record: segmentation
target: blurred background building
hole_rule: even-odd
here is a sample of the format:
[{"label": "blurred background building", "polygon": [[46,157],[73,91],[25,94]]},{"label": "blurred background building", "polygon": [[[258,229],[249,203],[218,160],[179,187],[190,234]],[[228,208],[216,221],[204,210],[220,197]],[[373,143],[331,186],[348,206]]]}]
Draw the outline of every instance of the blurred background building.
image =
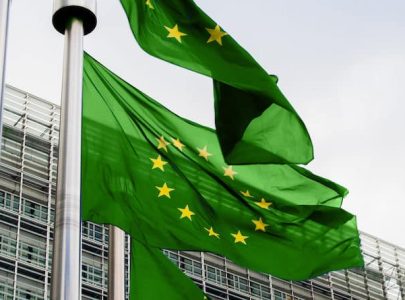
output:
[{"label": "blurred background building", "polygon": [[[0,163],[0,300],[44,300],[50,298],[50,278],[51,274],[54,206],[56,191],[56,180],[60,110],[59,106],[7,85],[5,97],[4,125]],[[405,250],[367,234],[361,233],[362,249],[366,264],[366,268],[332,272],[312,280],[297,282],[286,281],[239,267],[225,258],[208,253],[164,251],[168,258],[189,276],[213,299],[229,299],[233,300],[252,299],[388,299],[405,300]],[[108,247],[108,227],[84,222],[82,228],[83,235],[82,248],[82,299],[107,299]],[[125,240],[128,247],[129,238]]]}]

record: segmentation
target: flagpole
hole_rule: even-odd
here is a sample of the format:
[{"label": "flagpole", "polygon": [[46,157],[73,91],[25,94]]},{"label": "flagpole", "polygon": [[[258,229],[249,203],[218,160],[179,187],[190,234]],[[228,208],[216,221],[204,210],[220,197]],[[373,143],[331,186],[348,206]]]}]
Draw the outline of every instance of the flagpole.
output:
[{"label": "flagpole", "polygon": [[57,194],[55,206],[54,240],[53,249],[53,258],[51,288],[51,299],[64,300],[81,300],[81,228],[80,205],[81,169],[81,128],[82,94],[83,56],[83,36],[93,31],[96,26],[96,0],[54,0],[54,12],[52,20],[54,26],[57,31],[65,35],[65,43],[63,69],[61,104],[61,119],[59,145],[59,154],[57,184]]},{"label": "flagpole", "polygon": [[5,77],[6,63],[7,41],[9,17],[9,13],[11,2],[11,0],[0,0],[0,69],[0,127],[0,144],[1,144],[3,128],[3,109],[5,89]]},{"label": "flagpole", "polygon": [[108,300],[125,300],[125,233],[119,228],[115,226],[109,225],[109,245],[108,268]]}]

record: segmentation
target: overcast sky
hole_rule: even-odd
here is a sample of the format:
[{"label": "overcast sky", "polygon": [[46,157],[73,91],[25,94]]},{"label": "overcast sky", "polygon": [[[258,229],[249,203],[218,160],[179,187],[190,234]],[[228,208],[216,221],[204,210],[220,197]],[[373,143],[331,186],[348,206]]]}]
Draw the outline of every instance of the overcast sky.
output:
[{"label": "overcast sky", "polygon": [[[336,0],[198,0],[198,4],[246,49],[250,52],[268,72],[279,76],[279,85],[306,123],[314,143],[315,159],[307,168],[348,187],[350,192],[344,203],[344,208],[357,215],[359,229],[405,248],[405,116],[405,0]],[[139,48],[132,36],[123,11],[118,0],[98,0],[98,28],[85,39],[85,49],[117,74],[182,116],[212,127],[214,123],[212,89],[210,79],[150,57]],[[53,102],[60,103],[63,45],[63,36],[54,31],[51,22],[53,0],[12,0],[6,82],[14,86]]]}]

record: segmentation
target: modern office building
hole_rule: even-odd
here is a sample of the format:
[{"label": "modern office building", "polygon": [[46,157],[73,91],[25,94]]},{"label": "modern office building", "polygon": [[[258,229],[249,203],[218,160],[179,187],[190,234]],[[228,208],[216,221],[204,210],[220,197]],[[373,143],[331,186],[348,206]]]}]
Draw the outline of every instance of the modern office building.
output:
[{"label": "modern office building", "polygon": [[[3,137],[1,147],[0,170],[0,300],[36,300],[49,299],[52,253],[53,228],[60,111],[58,106],[12,87],[8,86],[6,90]],[[366,264],[366,268],[334,272],[329,273],[315,279],[299,282],[289,282],[264,274],[258,273],[239,267],[223,257],[205,253],[164,251],[168,258],[189,276],[213,299],[289,299],[405,299],[405,250],[364,233],[362,233],[362,248]],[[108,227],[84,222],[83,227],[82,299],[107,299],[108,235]]]}]

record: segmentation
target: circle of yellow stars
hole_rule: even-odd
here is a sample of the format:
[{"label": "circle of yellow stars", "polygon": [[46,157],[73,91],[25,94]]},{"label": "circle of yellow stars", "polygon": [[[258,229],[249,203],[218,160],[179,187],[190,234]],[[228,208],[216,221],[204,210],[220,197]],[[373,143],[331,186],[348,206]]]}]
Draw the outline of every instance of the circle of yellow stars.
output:
[{"label": "circle of yellow stars", "polygon": [[[162,135],[157,139],[157,149],[169,153],[169,146],[175,147],[178,151],[183,152],[186,146],[179,138],[170,137],[171,143],[169,143]],[[156,186],[158,193],[157,198],[166,197],[171,199],[171,193],[176,189],[166,182],[165,182],[160,186]],[[176,209],[180,212],[179,219],[191,221],[196,214],[190,207],[188,203],[183,207],[179,207]],[[156,157],[151,157],[150,160],[152,163],[152,170],[157,169],[163,172],[165,171],[165,166],[169,163],[164,160],[160,154]],[[244,234],[240,229],[235,232],[230,233],[234,240],[235,244],[247,245],[248,236]],[[256,231],[267,232],[267,227],[271,226],[265,223],[262,217],[250,220],[254,225],[254,230]],[[201,147],[196,147],[197,151],[196,154],[207,162],[214,155],[208,151],[208,145],[204,145]],[[223,176],[228,178],[233,181],[238,174],[234,169],[233,166],[222,167],[223,171]],[[273,202],[267,201],[264,197],[251,203],[264,210],[269,210]],[[204,228],[210,238],[221,239],[220,233],[215,230],[213,226],[205,227]],[[249,190],[242,190],[240,192],[242,196],[248,199],[256,199]]]}]

